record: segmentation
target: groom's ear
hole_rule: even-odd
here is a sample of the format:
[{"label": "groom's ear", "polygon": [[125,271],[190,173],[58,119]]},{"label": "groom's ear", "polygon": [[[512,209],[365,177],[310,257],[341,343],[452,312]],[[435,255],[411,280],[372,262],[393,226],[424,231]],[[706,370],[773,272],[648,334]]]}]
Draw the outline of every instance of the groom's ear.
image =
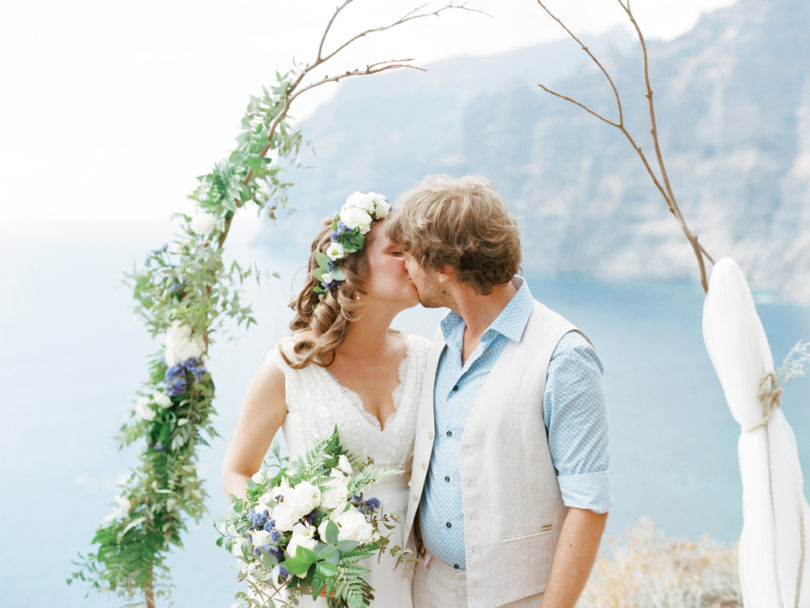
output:
[{"label": "groom's ear", "polygon": [[448,265],[444,265],[443,267],[437,270],[437,280],[441,283],[446,283],[452,281],[455,277],[455,273],[453,268]]}]

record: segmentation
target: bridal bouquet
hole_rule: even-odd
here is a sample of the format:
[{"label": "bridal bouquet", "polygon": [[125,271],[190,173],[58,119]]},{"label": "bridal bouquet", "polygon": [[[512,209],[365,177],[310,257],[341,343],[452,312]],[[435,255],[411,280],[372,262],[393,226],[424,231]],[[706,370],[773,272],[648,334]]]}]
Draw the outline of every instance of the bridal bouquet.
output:
[{"label": "bridal bouquet", "polygon": [[363,578],[370,571],[357,563],[362,559],[387,552],[401,561],[406,552],[399,546],[388,547],[390,532],[396,522],[393,516],[382,513],[380,501],[372,496],[364,498],[363,490],[398,472],[373,465],[372,460],[362,463],[341,447],[336,427],[331,437],[317,444],[304,456],[291,465],[279,453],[278,444],[273,445],[270,456],[260,471],[249,480],[246,499],[235,498],[230,512],[221,519],[217,543],[238,558],[240,570],[239,581],[247,581],[249,591],[237,593],[237,605],[251,608],[296,605],[301,596],[317,597],[324,591],[330,608],[352,608],[369,606],[374,590]]}]

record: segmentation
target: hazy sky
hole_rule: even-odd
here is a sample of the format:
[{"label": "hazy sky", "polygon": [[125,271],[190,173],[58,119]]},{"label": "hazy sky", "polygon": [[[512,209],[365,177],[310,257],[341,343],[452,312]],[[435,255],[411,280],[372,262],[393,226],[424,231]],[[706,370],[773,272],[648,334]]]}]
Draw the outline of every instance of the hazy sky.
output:
[{"label": "hazy sky", "polygon": [[[125,2],[118,0],[31,0],[4,4],[0,12],[0,205],[3,219],[105,220],[127,218],[167,218],[172,211],[188,210],[187,194],[194,188],[195,180],[231,149],[248,96],[272,81],[274,71],[287,69],[293,56],[304,62],[312,58],[323,27],[339,0],[232,0],[228,2],[176,0]],[[491,17],[459,12],[422,20],[368,38],[326,73],[379,60],[413,57],[422,64],[447,56],[493,54],[563,36],[534,0],[470,0],[469,5],[491,13]],[[649,38],[672,38],[691,28],[701,13],[732,4],[732,0],[634,0],[634,13]],[[334,44],[355,32],[393,20],[425,0],[355,0],[335,26],[330,39]],[[601,32],[627,20],[614,0],[552,0],[548,3],[580,34]],[[303,102],[293,114],[304,117],[336,90],[333,84]]]}]

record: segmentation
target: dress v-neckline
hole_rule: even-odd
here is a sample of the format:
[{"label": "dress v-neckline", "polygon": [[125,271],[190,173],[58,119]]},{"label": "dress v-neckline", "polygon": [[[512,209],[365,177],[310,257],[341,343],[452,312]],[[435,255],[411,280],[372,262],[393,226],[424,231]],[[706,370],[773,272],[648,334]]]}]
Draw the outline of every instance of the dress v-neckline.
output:
[{"label": "dress v-neckline", "polygon": [[388,429],[399,411],[399,401],[404,390],[407,371],[407,365],[411,352],[411,341],[406,337],[406,350],[397,367],[397,378],[398,382],[391,394],[394,411],[382,422],[372,412],[365,408],[364,402],[358,393],[342,384],[327,368],[318,366],[337,387],[350,403],[353,409],[373,428],[381,433]]}]

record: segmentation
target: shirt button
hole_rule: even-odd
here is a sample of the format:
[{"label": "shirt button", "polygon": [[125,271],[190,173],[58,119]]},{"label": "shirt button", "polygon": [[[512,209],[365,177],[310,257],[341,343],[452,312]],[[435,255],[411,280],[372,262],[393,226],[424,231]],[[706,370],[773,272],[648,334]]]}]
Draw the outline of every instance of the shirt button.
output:
[{"label": "shirt button", "polygon": [[419,497],[418,494],[414,493],[412,497],[413,501],[418,501]]},{"label": "shirt button", "polygon": [[430,440],[432,440],[434,436],[434,434],[431,430],[428,434],[429,441]]},{"label": "shirt button", "polygon": [[426,463],[421,463],[421,468],[422,470],[426,470],[427,466]]},{"label": "shirt button", "polygon": [[453,433],[452,432],[451,430],[448,430],[446,433],[447,436],[450,437],[451,437]]},{"label": "shirt button", "polygon": [[446,482],[450,482],[450,478],[449,476],[445,476],[444,479]]},{"label": "shirt button", "polygon": [[460,568],[459,564],[453,564],[453,568],[455,569],[459,569]]},{"label": "shirt button", "polygon": [[446,526],[447,528],[451,528],[452,527],[452,523],[450,522],[446,522]]}]

